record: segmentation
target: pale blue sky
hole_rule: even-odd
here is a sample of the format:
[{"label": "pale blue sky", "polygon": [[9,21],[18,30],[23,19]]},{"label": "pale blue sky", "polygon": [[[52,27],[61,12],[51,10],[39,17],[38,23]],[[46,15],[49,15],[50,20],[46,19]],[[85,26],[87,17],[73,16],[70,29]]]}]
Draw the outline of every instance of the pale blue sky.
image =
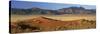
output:
[{"label": "pale blue sky", "polygon": [[12,0],[11,5],[12,8],[24,8],[25,9],[35,7],[47,9],[57,10],[58,9],[71,7],[82,7],[86,9],[96,9],[96,6],[94,5],[85,5],[73,4],[65,4],[59,3],[61,4],[57,3],[51,3],[39,2],[34,2],[24,1],[20,1],[16,0],[18,1]]}]

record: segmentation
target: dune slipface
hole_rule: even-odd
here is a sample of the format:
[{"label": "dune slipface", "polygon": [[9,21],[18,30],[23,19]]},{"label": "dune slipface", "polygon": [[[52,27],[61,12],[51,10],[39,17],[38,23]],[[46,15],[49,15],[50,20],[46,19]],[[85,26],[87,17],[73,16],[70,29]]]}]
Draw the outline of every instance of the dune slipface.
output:
[{"label": "dune slipface", "polygon": [[[9,29],[10,31],[9,32],[13,34],[14,33],[24,33],[37,32],[41,32],[52,31],[56,31],[71,30],[86,29],[95,29],[96,27],[96,8],[92,8],[90,7],[93,6],[91,7],[95,7],[95,5],[82,5],[83,6],[76,4],[66,4],[52,3],[38,2],[34,2],[20,1],[10,1],[10,14],[9,12],[10,16],[10,22],[9,20],[10,24],[8,25],[10,25]],[[91,8],[90,10],[87,8]],[[85,6],[87,7],[82,7]]]}]

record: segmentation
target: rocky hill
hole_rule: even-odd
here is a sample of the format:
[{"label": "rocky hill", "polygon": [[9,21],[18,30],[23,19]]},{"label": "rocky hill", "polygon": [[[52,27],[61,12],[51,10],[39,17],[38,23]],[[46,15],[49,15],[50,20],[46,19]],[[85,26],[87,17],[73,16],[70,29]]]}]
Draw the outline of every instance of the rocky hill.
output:
[{"label": "rocky hill", "polygon": [[24,15],[28,15],[41,14],[54,15],[69,14],[95,14],[96,12],[96,10],[94,9],[86,9],[82,7],[75,7],[63,8],[56,10],[45,9],[34,7],[33,8],[25,9],[13,8],[11,8],[11,14]]}]

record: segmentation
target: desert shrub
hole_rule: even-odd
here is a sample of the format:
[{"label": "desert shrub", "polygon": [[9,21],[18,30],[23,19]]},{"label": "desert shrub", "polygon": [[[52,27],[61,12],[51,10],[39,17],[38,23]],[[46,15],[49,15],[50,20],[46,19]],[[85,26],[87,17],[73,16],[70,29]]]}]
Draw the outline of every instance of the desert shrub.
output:
[{"label": "desert shrub", "polygon": [[95,24],[97,22],[92,20],[90,22],[91,24]]},{"label": "desert shrub", "polygon": [[68,28],[64,26],[57,26],[55,30],[68,30]]},{"label": "desert shrub", "polygon": [[17,33],[24,32],[39,32],[40,30],[40,26],[38,25],[33,24],[33,23],[22,21],[18,22],[16,25],[18,26],[16,28],[12,28],[11,31],[12,33],[16,33],[19,32]]},{"label": "desert shrub", "polygon": [[82,21],[81,19],[81,26],[79,27],[84,28],[95,28],[96,26],[96,21],[94,20],[87,20],[83,19]]},{"label": "desert shrub", "polygon": [[81,19],[81,23],[85,23],[89,22],[89,20]]}]

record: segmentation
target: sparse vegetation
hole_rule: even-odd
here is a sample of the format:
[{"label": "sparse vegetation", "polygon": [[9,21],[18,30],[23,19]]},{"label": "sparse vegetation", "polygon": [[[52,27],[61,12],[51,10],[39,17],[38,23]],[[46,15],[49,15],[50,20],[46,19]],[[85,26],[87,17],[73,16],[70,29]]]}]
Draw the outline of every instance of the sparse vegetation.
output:
[{"label": "sparse vegetation", "polygon": [[41,18],[33,19],[26,20],[15,22],[16,23],[10,22],[12,23],[11,26],[12,26],[11,29],[11,33],[16,33],[29,32],[34,32],[47,31],[52,31],[65,30],[79,29],[95,28],[96,28],[96,21],[94,20],[95,21],[91,20],[87,20],[83,19],[78,20],[68,21],[64,22],[66,21],[54,20],[53,19],[51,20],[50,18],[40,17]]},{"label": "sparse vegetation", "polygon": [[96,28],[96,9],[95,5],[91,6],[92,5],[80,5],[76,4],[78,5],[73,4],[75,5],[71,4],[63,4],[49,3],[35,2],[28,2],[24,1],[26,2],[20,1],[10,1],[10,6],[9,4],[10,10],[9,14],[10,16],[10,24],[11,22],[10,26],[12,26],[8,29],[11,29],[11,34],[16,33],[22,33],[37,32],[51,31],[55,31],[68,30],[81,29],[85,29]]}]

